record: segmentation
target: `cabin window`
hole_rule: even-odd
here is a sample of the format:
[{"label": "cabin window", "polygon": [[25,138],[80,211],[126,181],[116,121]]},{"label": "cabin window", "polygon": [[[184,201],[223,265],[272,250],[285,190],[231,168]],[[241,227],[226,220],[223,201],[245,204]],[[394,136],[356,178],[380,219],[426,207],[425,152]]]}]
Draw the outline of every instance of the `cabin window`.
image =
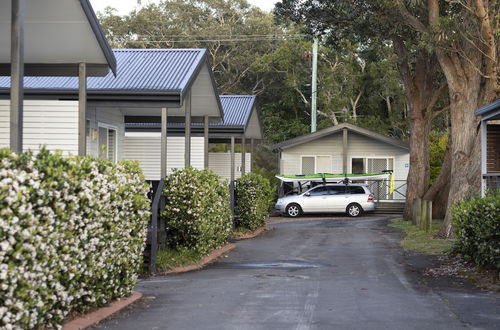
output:
[{"label": "cabin window", "polygon": [[306,175],[310,174],[323,173],[331,173],[332,169],[331,156],[301,156],[301,174]]},{"label": "cabin window", "polygon": [[331,163],[331,157],[329,156],[316,156],[316,162],[317,164],[316,173],[330,173],[332,172]]},{"label": "cabin window", "polygon": [[99,126],[99,140],[98,138],[99,145],[99,158],[111,160],[112,162],[116,162],[117,140],[117,136],[116,129],[109,127],[105,127]]},{"label": "cabin window", "polygon": [[303,156],[302,159],[302,171],[301,171],[303,175],[314,174],[315,172],[315,157],[313,156]]},{"label": "cabin window", "polygon": [[487,173],[496,173],[500,172],[500,125],[487,125],[487,158],[486,163]]},{"label": "cabin window", "polygon": [[365,159],[363,158],[353,158],[352,161],[352,173],[360,174],[365,173]]}]

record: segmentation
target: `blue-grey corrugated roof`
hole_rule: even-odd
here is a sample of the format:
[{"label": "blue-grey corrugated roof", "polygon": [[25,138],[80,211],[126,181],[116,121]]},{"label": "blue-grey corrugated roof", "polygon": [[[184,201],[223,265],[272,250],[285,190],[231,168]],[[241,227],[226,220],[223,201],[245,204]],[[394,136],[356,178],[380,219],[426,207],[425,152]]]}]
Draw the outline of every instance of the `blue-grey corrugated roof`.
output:
[{"label": "blue-grey corrugated roof", "polygon": [[[113,52],[117,61],[117,73],[116,78],[111,71],[105,77],[88,77],[87,82],[88,91],[124,91],[147,92],[179,92],[184,93],[189,86],[206,56],[206,49],[114,49]],[[24,77],[24,84],[26,89],[47,90],[78,90],[78,77]],[[0,88],[10,88],[10,77],[2,76],[0,80]]]},{"label": "blue-grey corrugated roof", "polygon": [[221,95],[220,98],[222,107],[224,114],[223,122],[221,124],[225,126],[246,126],[249,120],[256,98],[254,95]]},{"label": "blue-grey corrugated roof", "polygon": [[480,116],[484,115],[488,113],[493,110],[499,109],[500,107],[500,98],[492,103],[485,106],[476,110],[475,113],[475,115]]},{"label": "blue-grey corrugated roof", "polygon": [[[224,116],[222,121],[216,122],[212,122],[208,125],[211,127],[238,127],[245,128],[249,121],[257,97],[253,95],[221,95],[220,99]],[[161,122],[133,122],[131,123],[125,123],[126,128],[161,128]],[[175,123],[169,122],[168,127],[184,127],[184,123]],[[198,126],[203,127],[203,123],[192,123],[192,126]]]}]

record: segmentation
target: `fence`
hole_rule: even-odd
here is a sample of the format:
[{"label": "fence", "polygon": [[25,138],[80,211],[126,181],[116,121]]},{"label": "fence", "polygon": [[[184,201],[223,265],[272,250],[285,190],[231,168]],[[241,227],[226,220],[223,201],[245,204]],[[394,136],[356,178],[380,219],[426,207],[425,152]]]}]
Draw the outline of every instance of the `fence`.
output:
[{"label": "fence", "polygon": [[489,193],[500,194],[500,173],[496,173],[498,174],[483,174],[483,180],[485,180],[485,185],[486,189]]},{"label": "fence", "polygon": [[364,180],[362,181],[354,181],[357,183],[362,183],[367,184],[369,188],[372,192],[374,194],[374,198],[377,202],[381,200],[385,201],[390,200],[398,201],[402,201],[406,199],[407,180],[394,180],[394,190],[391,194],[390,189],[390,180]]}]

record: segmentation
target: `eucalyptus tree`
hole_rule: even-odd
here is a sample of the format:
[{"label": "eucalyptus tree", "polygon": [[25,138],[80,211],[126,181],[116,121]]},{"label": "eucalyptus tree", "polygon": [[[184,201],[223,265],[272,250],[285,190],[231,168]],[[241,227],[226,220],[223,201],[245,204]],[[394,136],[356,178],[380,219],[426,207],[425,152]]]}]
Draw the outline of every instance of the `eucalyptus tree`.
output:
[{"label": "eucalyptus tree", "polygon": [[445,109],[440,103],[447,86],[441,82],[438,61],[434,52],[421,45],[419,41],[420,36],[412,30],[407,28],[398,10],[387,1],[338,0],[334,1],[318,0],[284,0],[276,5],[276,16],[281,22],[291,20],[305,25],[308,33],[322,36],[326,43],[341,49],[343,41],[348,40],[363,44],[370,44],[377,43],[390,45],[397,57],[399,72],[404,89],[406,101],[409,110],[410,152],[410,169],[408,178],[407,199],[404,218],[409,219],[414,198],[422,198],[429,187],[430,173],[428,143],[433,118]]}]

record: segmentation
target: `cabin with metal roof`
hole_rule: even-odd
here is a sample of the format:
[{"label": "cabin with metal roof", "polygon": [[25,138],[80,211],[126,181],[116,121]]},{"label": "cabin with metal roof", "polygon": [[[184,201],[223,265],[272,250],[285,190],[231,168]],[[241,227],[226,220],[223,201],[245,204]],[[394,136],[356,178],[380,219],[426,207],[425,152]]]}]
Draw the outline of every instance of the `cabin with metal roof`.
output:
[{"label": "cabin with metal roof", "polygon": [[500,194],[500,98],[494,102],[483,107],[475,111],[475,115],[480,117],[481,124],[480,128],[481,146],[481,192],[483,197],[487,192]]},{"label": "cabin with metal roof", "polygon": [[279,152],[279,166],[281,175],[302,175],[322,173],[342,174],[349,173],[379,173],[386,170],[393,171],[396,190],[391,195],[388,182],[379,182],[379,180],[367,182],[378,200],[385,200],[404,201],[406,192],[406,181],[409,170],[409,145],[405,142],[347,123],[324,129],[279,143],[272,146],[273,150]]},{"label": "cabin with metal roof", "polygon": [[[256,97],[252,95],[221,95],[220,100],[223,112],[223,119],[216,121],[208,122],[208,139],[205,139],[205,122],[191,122],[192,144],[192,166],[198,168],[208,167],[216,173],[229,180],[233,180],[247,172],[251,171],[255,144],[263,138],[256,103]],[[156,116],[125,116],[125,129],[124,158],[138,160],[145,175],[148,180],[158,180],[160,163],[158,150],[160,142],[160,133],[161,127],[160,118]],[[185,122],[172,120],[167,125],[168,138],[167,143],[167,172],[169,173],[177,168],[182,168],[182,161],[174,155],[178,152],[178,148],[184,144]],[[212,144],[226,144],[230,145],[228,152],[211,152],[203,154],[200,150],[204,149],[204,142]],[[239,153],[235,153],[234,146],[237,142],[241,144]]]},{"label": "cabin with metal roof", "polygon": [[[191,123],[200,121],[217,122],[222,119],[222,108],[207,54],[206,49],[117,49],[112,51],[117,62],[116,76],[111,71],[105,77],[89,77],[87,81],[87,99],[85,117],[86,154],[109,159],[116,161],[124,158],[125,122],[127,117],[158,117],[165,123],[178,121],[189,123],[184,133],[187,140],[191,140]],[[25,148],[37,150],[42,143],[52,150],[62,150],[64,154],[76,154],[78,150],[78,78],[61,76],[33,76],[24,78],[25,101]],[[8,116],[8,96],[10,84],[10,76],[0,77],[0,146],[8,145],[3,123]],[[181,158],[183,167],[190,165],[192,152],[190,142],[180,146],[176,144],[175,156]],[[166,153],[166,148],[157,147],[156,154]],[[165,165],[162,172],[158,176],[167,174]],[[195,154],[209,151],[203,149]],[[165,139],[167,125],[165,125]]]},{"label": "cabin with metal roof", "polygon": [[[24,117],[31,121],[31,112],[24,114],[24,106],[25,94],[23,81],[25,75],[48,76],[74,76],[76,97],[78,107],[76,128],[77,140],[76,151],[80,154],[85,154],[85,121],[86,99],[86,80],[88,76],[105,76],[111,68],[112,73],[116,73],[116,60],[105,38],[95,14],[88,0],[66,0],[40,1],[31,0],[27,1],[0,1],[0,75],[8,75],[8,83],[2,97],[9,100],[6,106],[11,110],[0,115],[0,146],[9,146],[12,151],[23,152],[23,139],[25,135],[29,140],[31,123],[25,123]],[[22,132],[26,125],[28,132]]]}]

